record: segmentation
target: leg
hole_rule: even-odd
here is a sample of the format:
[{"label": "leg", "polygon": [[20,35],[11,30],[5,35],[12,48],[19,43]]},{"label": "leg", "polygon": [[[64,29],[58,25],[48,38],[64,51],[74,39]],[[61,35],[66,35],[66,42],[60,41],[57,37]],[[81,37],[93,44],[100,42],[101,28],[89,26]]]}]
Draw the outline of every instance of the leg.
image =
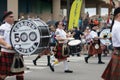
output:
[{"label": "leg", "polygon": [[47,55],[47,63],[48,61],[47,65],[49,66],[50,62],[50,55]]},{"label": "leg", "polygon": [[23,74],[19,74],[21,75],[16,75],[16,80],[24,80],[24,78]]},{"label": "leg", "polygon": [[41,56],[39,55],[33,60],[33,64],[36,65],[37,65],[36,62]]},{"label": "leg", "polygon": [[66,59],[64,62],[63,60],[64,66],[64,72],[67,73],[72,73],[73,71],[68,69],[68,63]]},{"label": "leg", "polygon": [[101,61],[101,54],[98,54],[98,64],[103,64],[105,63]]},{"label": "leg", "polygon": [[88,63],[88,59],[93,55],[88,54],[87,58],[86,56],[85,58],[85,62]]}]

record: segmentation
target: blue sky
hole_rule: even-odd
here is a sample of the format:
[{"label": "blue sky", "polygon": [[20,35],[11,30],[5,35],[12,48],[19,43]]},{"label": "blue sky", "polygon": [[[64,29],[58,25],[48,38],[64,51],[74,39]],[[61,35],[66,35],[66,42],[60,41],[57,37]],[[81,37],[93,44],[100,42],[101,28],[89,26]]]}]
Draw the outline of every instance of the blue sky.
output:
[{"label": "blue sky", "polygon": [[[88,12],[90,16],[97,14],[96,13],[96,8],[86,8],[85,11],[85,13]],[[108,9],[106,8],[101,8],[101,14],[102,16],[108,14]]]}]

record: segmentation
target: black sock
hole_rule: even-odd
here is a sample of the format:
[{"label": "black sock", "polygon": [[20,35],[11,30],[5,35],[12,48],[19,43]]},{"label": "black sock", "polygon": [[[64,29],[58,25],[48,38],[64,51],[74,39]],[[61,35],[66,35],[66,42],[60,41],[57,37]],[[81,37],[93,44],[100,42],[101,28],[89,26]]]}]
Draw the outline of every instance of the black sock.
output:
[{"label": "black sock", "polygon": [[48,66],[50,63],[50,56],[49,55],[47,56]]},{"label": "black sock", "polygon": [[102,62],[101,59],[101,54],[98,54],[98,62]]}]

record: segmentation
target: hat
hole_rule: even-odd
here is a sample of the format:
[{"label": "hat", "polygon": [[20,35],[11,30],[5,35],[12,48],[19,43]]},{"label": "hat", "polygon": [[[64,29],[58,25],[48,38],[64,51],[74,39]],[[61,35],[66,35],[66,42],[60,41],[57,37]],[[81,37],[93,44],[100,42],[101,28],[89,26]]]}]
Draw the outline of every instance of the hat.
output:
[{"label": "hat", "polygon": [[119,12],[120,14],[120,7],[119,7],[115,9],[114,12],[114,16],[116,16]]},{"label": "hat", "polygon": [[14,13],[12,11],[8,11],[7,13],[6,11],[2,19],[3,20],[5,20],[5,18]]}]

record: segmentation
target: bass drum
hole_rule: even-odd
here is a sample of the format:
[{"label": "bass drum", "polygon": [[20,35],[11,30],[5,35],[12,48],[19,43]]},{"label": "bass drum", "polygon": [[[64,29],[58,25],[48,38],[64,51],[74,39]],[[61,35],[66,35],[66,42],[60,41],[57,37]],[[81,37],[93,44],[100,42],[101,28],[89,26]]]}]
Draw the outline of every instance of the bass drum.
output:
[{"label": "bass drum", "polygon": [[11,37],[10,38],[11,44],[13,48],[17,53],[25,55],[29,55],[39,53],[43,50],[48,47],[50,39],[50,35],[49,31],[48,26],[46,23],[39,19],[33,19],[35,20],[30,19],[32,20],[22,20],[16,23],[12,28],[10,34]]}]

